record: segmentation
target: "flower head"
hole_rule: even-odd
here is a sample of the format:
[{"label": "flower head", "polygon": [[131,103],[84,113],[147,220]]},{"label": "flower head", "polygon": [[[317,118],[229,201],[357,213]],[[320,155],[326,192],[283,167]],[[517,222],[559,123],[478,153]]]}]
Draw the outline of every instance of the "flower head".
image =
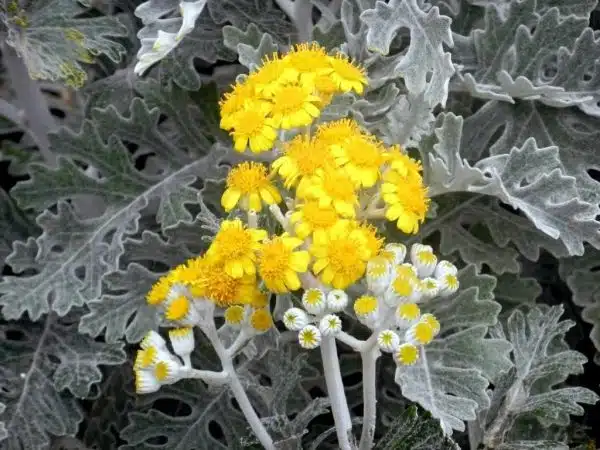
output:
[{"label": "flower head", "polygon": [[318,315],[324,311],[326,307],[326,295],[322,290],[314,288],[306,289],[302,297],[302,303],[304,307],[309,313]]},{"label": "flower head", "polygon": [[437,279],[439,287],[439,294],[443,297],[449,296],[457,291],[459,287],[459,283],[458,279],[456,275],[451,273],[446,273]]},{"label": "flower head", "polygon": [[316,43],[301,43],[293,46],[289,52],[285,55],[283,59],[287,65],[301,74],[316,74],[321,70],[329,67],[329,58],[324,49]]},{"label": "flower head", "polygon": [[435,336],[435,329],[432,323],[426,320],[421,320],[410,327],[406,333],[406,340],[411,343],[416,344],[424,345],[428,344],[432,341]]},{"label": "flower head", "polygon": [[303,241],[297,238],[284,235],[265,242],[260,249],[258,261],[259,274],[268,289],[273,292],[278,293],[287,292],[300,289],[301,283],[297,273],[302,273],[307,271],[310,258],[308,251],[295,249],[301,245]]},{"label": "flower head", "polygon": [[234,305],[227,308],[224,313],[224,318],[226,323],[235,327],[240,326],[244,322],[245,316],[245,310],[243,306],[238,305]]},{"label": "flower head", "polygon": [[151,329],[144,337],[141,341],[140,346],[143,350],[151,347],[155,347],[160,350],[166,350],[166,342],[162,336]]},{"label": "flower head", "polygon": [[350,224],[345,221],[341,221],[327,231],[315,233],[310,251],[315,257],[313,268],[314,273],[318,275],[323,283],[330,285],[337,289],[344,289],[354,283],[364,274],[367,262],[370,256],[370,251],[367,240],[361,230],[351,228]]},{"label": "flower head", "polygon": [[380,295],[384,293],[388,287],[392,279],[392,266],[388,260],[381,256],[376,256],[368,261],[366,271],[366,280],[368,289],[373,293],[377,295]]},{"label": "flower head", "polygon": [[339,312],[344,310],[348,304],[349,301],[348,294],[342,290],[338,289],[334,289],[329,292],[326,297],[327,308],[331,311],[335,312]]},{"label": "flower head", "polygon": [[277,89],[281,83],[297,79],[297,72],[290,70],[290,66],[288,62],[278,56],[276,52],[263,58],[262,64],[257,70],[249,75],[246,83],[252,85],[257,95],[263,98],[268,98],[273,95],[273,91]]},{"label": "flower head", "polygon": [[270,312],[267,308],[261,308],[253,311],[250,316],[249,322],[252,328],[259,333],[263,333],[269,330],[273,325],[273,319]]},{"label": "flower head", "polygon": [[448,274],[455,275],[459,272],[456,266],[450,262],[445,260],[443,260],[438,262],[434,272],[434,277],[439,279],[444,275]]},{"label": "flower head", "polygon": [[225,261],[217,261],[205,260],[202,271],[190,288],[190,292],[196,297],[201,297],[206,299],[221,307],[226,307],[235,304],[254,304],[259,292],[257,287],[255,275],[244,275],[238,278],[234,278],[225,271]]},{"label": "flower head", "polygon": [[320,320],[319,325],[319,330],[323,336],[329,336],[334,335],[338,333],[342,330],[342,323],[340,319],[337,315],[333,314],[327,314]]},{"label": "flower head", "polygon": [[256,251],[260,249],[260,241],[264,240],[267,236],[266,231],[261,229],[250,229],[244,226],[240,219],[223,221],[219,230],[206,254],[207,258],[217,261],[223,262],[225,272],[233,278],[242,278],[244,274],[251,275],[255,274]]},{"label": "flower head", "polygon": [[169,331],[169,338],[173,348],[173,350],[178,356],[185,357],[190,355],[194,349],[195,342],[193,329],[190,327],[181,328],[173,329]]},{"label": "flower head", "polygon": [[273,171],[277,173],[283,178],[285,187],[289,188],[300,182],[299,190],[302,190],[302,183],[305,178],[313,176],[317,170],[329,164],[333,163],[333,159],[328,147],[305,135],[298,135],[290,141],[285,143],[283,147],[283,155],[274,161],[271,165]]},{"label": "flower head", "polygon": [[309,321],[308,316],[305,311],[299,308],[290,308],[284,313],[283,318],[283,322],[286,328],[293,331],[298,331],[307,326]]},{"label": "flower head", "polygon": [[424,299],[430,299],[436,297],[439,292],[439,284],[437,280],[430,277],[428,277],[421,280],[419,287]]},{"label": "flower head", "polygon": [[246,82],[239,82],[234,85],[232,92],[226,93],[219,103],[221,116],[221,121],[220,126],[224,129],[229,130],[233,128],[234,124],[233,118],[237,112],[241,111],[247,102],[255,99],[255,88],[254,84]]},{"label": "flower head", "polygon": [[269,178],[266,167],[260,163],[252,162],[242,162],[230,170],[226,182],[227,187],[222,196],[221,203],[225,210],[229,212],[239,203],[242,209],[247,210],[261,211],[263,202],[269,205],[281,202],[281,196],[278,191]]},{"label": "flower head", "polygon": [[299,332],[298,337],[300,345],[304,348],[309,349],[313,349],[319,346],[321,341],[322,335],[318,328],[312,325],[307,325]]},{"label": "flower head", "polygon": [[178,380],[181,372],[181,365],[172,359],[165,359],[156,363],[153,370],[154,376],[160,384],[172,384]]},{"label": "flower head", "polygon": [[316,136],[316,141],[328,147],[334,145],[339,145],[345,142],[352,137],[361,135],[361,131],[360,127],[356,121],[346,118],[322,123],[317,127]]},{"label": "flower head", "polygon": [[297,195],[301,198],[315,199],[319,201],[319,205],[326,207],[332,205],[339,215],[348,218],[354,218],[356,215],[356,209],[359,203],[356,184],[352,181],[344,171],[330,167],[317,170],[314,176],[308,181],[305,189],[297,189]]},{"label": "flower head", "polygon": [[384,330],[378,333],[377,342],[379,347],[382,351],[389,352],[393,352],[399,347],[400,343],[400,338],[397,333],[392,330]]},{"label": "flower head", "polygon": [[163,276],[153,285],[151,289],[146,296],[147,303],[154,306],[159,304],[165,301],[171,289],[172,283],[171,279],[167,276]]},{"label": "flower head", "polygon": [[291,223],[295,224],[294,232],[299,238],[304,239],[312,234],[316,230],[321,230],[325,231],[329,229],[338,222],[340,218],[333,205],[321,206],[319,200],[309,200],[302,203],[298,203],[295,210],[290,217]]},{"label": "flower head", "polygon": [[236,151],[243,152],[249,147],[250,151],[254,153],[262,152],[271,149],[277,137],[275,129],[276,125],[272,118],[269,117],[270,109],[269,103],[257,101],[247,101],[241,109],[236,112],[225,122],[225,126],[233,130],[230,132],[234,141],[234,148]]},{"label": "flower head", "polygon": [[414,179],[403,177],[391,169],[384,175],[381,189],[383,198],[388,207],[386,211],[386,218],[391,221],[396,221],[397,226],[402,232],[415,234],[418,231],[420,223],[424,221],[425,215],[428,209],[430,200],[427,197],[427,189],[424,187],[421,178]]},{"label": "flower head", "polygon": [[363,295],[356,300],[354,304],[354,311],[358,319],[362,322],[368,325],[373,324],[377,318],[378,313],[379,309],[379,303],[376,297],[367,295]]},{"label": "flower head", "polygon": [[378,141],[370,136],[358,133],[349,137],[344,141],[331,146],[332,154],[338,167],[343,167],[353,182],[364,187],[373,187],[379,178],[379,170],[384,161],[384,155],[382,146]]},{"label": "flower head", "polygon": [[170,321],[175,321],[184,325],[196,325],[200,319],[199,314],[189,298],[185,295],[181,295],[168,302],[165,309],[165,318]]},{"label": "flower head", "polygon": [[413,179],[421,178],[422,166],[420,162],[410,157],[398,146],[394,146],[387,151],[385,156],[392,170],[402,177]]},{"label": "flower head", "polygon": [[407,327],[411,325],[420,318],[420,309],[417,304],[413,303],[405,303],[397,306],[396,312],[395,313],[396,323],[398,327],[403,328]]},{"label": "flower head", "polygon": [[313,94],[313,87],[298,83],[280,84],[276,89],[274,89],[270,99],[272,103],[271,111],[271,115],[274,126],[284,129],[290,129],[308,125],[312,123],[320,114],[319,104],[321,99]]},{"label": "flower head", "polygon": [[161,385],[153,373],[145,370],[135,370],[134,375],[135,381],[134,381],[136,393],[141,394],[147,394],[159,391]]}]

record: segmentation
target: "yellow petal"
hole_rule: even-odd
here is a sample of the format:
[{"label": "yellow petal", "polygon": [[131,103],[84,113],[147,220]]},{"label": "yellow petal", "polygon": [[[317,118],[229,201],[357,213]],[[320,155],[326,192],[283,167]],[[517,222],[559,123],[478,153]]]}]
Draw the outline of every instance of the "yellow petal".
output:
[{"label": "yellow petal", "polygon": [[308,269],[308,265],[310,261],[310,254],[306,251],[300,251],[296,252],[293,252],[290,261],[290,266],[294,271],[299,272],[304,272]]},{"label": "yellow petal", "polygon": [[249,205],[250,209],[251,209],[258,212],[262,209],[261,199],[259,194],[255,192],[254,192],[249,195]]},{"label": "yellow petal", "polygon": [[225,190],[221,199],[221,203],[224,209],[228,212],[232,210],[236,205],[240,198],[241,194],[240,190],[229,188]]},{"label": "yellow petal", "polygon": [[317,274],[321,272],[328,266],[329,262],[330,261],[326,258],[322,258],[314,262],[313,267],[313,272]]}]

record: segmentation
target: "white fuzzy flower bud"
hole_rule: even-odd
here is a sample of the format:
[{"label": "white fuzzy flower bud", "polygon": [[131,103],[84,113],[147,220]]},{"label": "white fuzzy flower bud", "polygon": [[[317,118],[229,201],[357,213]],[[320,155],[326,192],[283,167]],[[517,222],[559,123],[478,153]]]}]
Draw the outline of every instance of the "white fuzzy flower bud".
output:
[{"label": "white fuzzy flower bud", "polygon": [[420,286],[420,290],[424,299],[426,300],[431,299],[438,295],[439,289],[439,284],[437,280],[433,278],[427,277],[421,281]]},{"label": "white fuzzy flower bud", "polygon": [[169,337],[173,350],[176,354],[180,356],[186,361],[190,355],[193,351],[195,346],[195,342],[193,330],[191,327],[187,327],[183,328],[173,329],[169,331]]},{"label": "white fuzzy flower bud", "polygon": [[342,330],[342,324],[341,320],[337,315],[333,314],[327,314],[320,320],[319,325],[319,330],[323,336],[329,336],[334,335],[338,333]]},{"label": "white fuzzy flower bud", "polygon": [[372,329],[378,321],[379,317],[379,306],[378,299],[373,296],[365,295],[360,297],[355,301],[354,306],[354,311],[359,321]]},{"label": "white fuzzy flower bud", "polygon": [[307,325],[299,332],[298,337],[299,342],[302,347],[308,349],[313,349],[319,346],[322,338],[321,333],[318,328],[312,325]]},{"label": "white fuzzy flower bud", "polygon": [[415,252],[415,259],[413,263],[416,269],[420,278],[424,278],[428,277],[432,275],[437,265],[437,258],[432,250],[425,249]]},{"label": "white fuzzy flower bud", "polygon": [[411,365],[415,364],[419,357],[419,351],[418,347],[410,343],[405,343],[400,345],[394,354],[394,359],[398,365]]},{"label": "white fuzzy flower bud", "polygon": [[420,317],[420,309],[417,304],[413,303],[406,303],[398,305],[395,312],[396,325],[400,328],[407,328],[414,324]]},{"label": "white fuzzy flower bud", "polygon": [[159,334],[155,331],[149,331],[145,336],[140,343],[140,347],[143,349],[146,349],[150,347],[154,347],[161,350],[166,351],[167,349],[166,342],[164,338]]},{"label": "white fuzzy flower bud", "polygon": [[202,12],[208,0],[201,0],[193,2],[180,2],[180,11],[183,21],[179,31],[177,34],[176,39],[178,41],[182,39],[186,35],[190,33],[194,29],[195,23],[197,19]]},{"label": "white fuzzy flower bud", "polygon": [[153,393],[159,390],[161,385],[154,375],[153,371],[139,370],[134,370],[135,385],[135,389],[136,393],[141,394],[146,394]]},{"label": "white fuzzy flower bud", "polygon": [[312,288],[305,291],[302,298],[302,303],[307,312],[312,313],[310,314],[318,315],[324,312],[327,306],[326,301],[326,297],[323,291],[315,288]]},{"label": "white fuzzy flower bud", "polygon": [[406,256],[407,250],[406,245],[399,243],[389,243],[384,247],[384,251],[391,252],[394,256],[393,265],[399,265],[403,263]]},{"label": "white fuzzy flower bud", "polygon": [[367,286],[370,291],[376,295],[380,295],[384,293],[390,283],[392,278],[393,268],[392,264],[388,260],[383,257],[379,256],[368,261],[367,265],[365,279],[366,277]]},{"label": "white fuzzy flower bud", "polygon": [[308,325],[309,321],[308,316],[305,311],[299,308],[290,308],[284,313],[283,318],[283,322],[286,328],[293,331],[298,331]]},{"label": "white fuzzy flower bud", "polygon": [[396,350],[400,344],[400,338],[397,333],[392,330],[384,330],[378,333],[377,342],[380,349],[385,352],[392,352]]},{"label": "white fuzzy flower bud", "polygon": [[434,272],[434,277],[438,279],[447,274],[457,275],[458,270],[456,266],[450,262],[446,260],[441,260],[443,261],[439,261]]},{"label": "white fuzzy flower bud", "polygon": [[419,243],[416,243],[411,246],[410,253],[410,259],[412,263],[416,265],[417,255],[419,252],[424,251],[433,252],[433,248],[432,247],[428,245],[424,245]]},{"label": "white fuzzy flower bud", "polygon": [[457,277],[455,274],[447,273],[438,278],[439,290],[439,295],[442,297],[447,297],[451,295],[457,291],[459,287],[459,282]]},{"label": "white fuzzy flower bud", "polygon": [[327,308],[333,312],[339,312],[344,310],[348,304],[349,300],[348,295],[343,290],[335,289],[327,293],[326,300]]},{"label": "white fuzzy flower bud", "polygon": [[414,324],[406,331],[405,338],[406,341],[415,345],[426,345],[430,343],[435,336],[435,332],[434,328],[428,321],[424,320],[420,320]]},{"label": "white fuzzy flower bud", "polygon": [[181,364],[170,358],[168,359],[164,359],[156,363],[153,369],[154,376],[160,384],[172,384],[179,380],[181,376],[182,372],[181,370],[182,368]]}]

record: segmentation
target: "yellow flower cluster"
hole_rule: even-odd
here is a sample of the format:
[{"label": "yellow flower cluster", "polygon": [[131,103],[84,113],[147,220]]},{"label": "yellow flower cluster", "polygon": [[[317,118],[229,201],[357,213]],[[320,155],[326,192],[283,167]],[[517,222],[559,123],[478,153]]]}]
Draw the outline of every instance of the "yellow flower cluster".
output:
[{"label": "yellow flower cluster", "polygon": [[276,54],[265,60],[260,69],[252,73],[242,82],[237,83],[221,102],[221,128],[229,130],[234,142],[234,148],[241,152],[248,148],[255,153],[266,151],[272,148],[278,136],[277,130],[288,130],[309,125],[320,115],[321,111],[330,101],[334,94],[354,91],[360,94],[367,80],[364,70],[354,64],[341,53],[331,57],[319,45],[299,44],[283,57]]}]

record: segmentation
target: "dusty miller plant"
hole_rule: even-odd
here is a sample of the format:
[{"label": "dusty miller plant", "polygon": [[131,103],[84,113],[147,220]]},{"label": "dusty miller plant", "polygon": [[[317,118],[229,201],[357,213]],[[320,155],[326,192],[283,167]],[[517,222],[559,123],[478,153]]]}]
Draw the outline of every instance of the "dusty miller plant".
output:
[{"label": "dusty miller plant", "polygon": [[[1,0],[2,60],[0,213],[2,276],[0,283],[0,449],[215,449],[220,448],[543,449],[587,448],[588,438],[572,419],[590,412],[598,399],[598,380],[585,386],[578,375],[598,368],[575,348],[574,336],[600,350],[600,302],[595,274],[600,263],[598,157],[596,147],[600,134],[600,40],[589,24],[596,0],[204,0],[180,3],[176,0]],[[239,216],[224,210],[221,201],[230,167],[248,161],[272,164],[281,151],[238,153],[220,113],[219,99],[274,54],[287,55],[297,44],[317,42],[329,55],[344,55],[367,75],[363,90],[343,89],[319,112],[322,123],[348,118],[387,148],[396,148],[420,162],[430,204],[417,233],[403,233],[392,221],[372,221],[382,239],[404,245],[407,252],[424,244],[458,273],[459,290],[419,303],[423,313],[435,318],[440,328],[424,347],[414,340],[415,332],[395,335],[418,345],[419,358],[404,366],[393,337],[374,345],[382,330],[351,304],[373,286],[360,282],[344,287],[348,302],[337,310],[345,334],[326,336],[327,349],[302,348],[287,311],[302,307],[303,290],[268,294],[265,306],[275,325],[234,328],[221,307],[192,336],[193,347],[185,351],[174,341],[159,354],[178,375],[144,395],[135,393],[133,372],[140,369],[139,342],[153,329],[166,338],[165,313],[145,300],[157,280],[185,262],[204,255],[225,222]],[[260,216],[241,214],[241,218],[276,235],[290,222],[266,206]],[[293,130],[278,135],[282,142],[293,138]]]}]

